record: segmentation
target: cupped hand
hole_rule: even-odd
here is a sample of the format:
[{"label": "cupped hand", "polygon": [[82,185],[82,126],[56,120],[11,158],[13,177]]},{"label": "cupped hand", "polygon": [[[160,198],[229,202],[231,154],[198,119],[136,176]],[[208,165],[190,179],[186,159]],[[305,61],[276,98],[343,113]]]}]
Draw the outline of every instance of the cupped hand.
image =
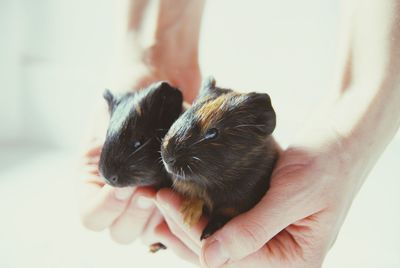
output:
[{"label": "cupped hand", "polygon": [[99,156],[101,152],[101,145],[97,145],[93,144],[82,159],[82,168],[80,172],[81,178],[79,185],[81,192],[80,205],[82,223],[89,229],[96,231],[109,230],[112,239],[118,243],[127,244],[140,237],[146,246],[160,242],[180,257],[194,263],[198,263],[198,259],[191,249],[189,249],[175,236],[170,231],[162,215],[156,207],[154,201],[156,191],[150,187],[135,187],[115,188],[105,184],[100,177],[98,170],[98,166]]},{"label": "cupped hand", "polygon": [[351,177],[355,175],[348,166],[340,143],[337,138],[332,136],[331,142],[325,143],[295,143],[282,153],[272,176],[271,187],[265,196],[253,209],[234,218],[212,236],[201,244],[199,238],[207,219],[203,219],[200,223],[192,228],[185,227],[179,209],[182,199],[170,190],[165,189],[157,193],[157,203],[170,227],[171,232],[181,240],[189,248],[193,248],[195,253],[198,253],[202,264],[208,267],[305,267],[309,268],[320,267],[328,251],[333,244],[346,214],[358,188],[358,184]]},{"label": "cupped hand", "polygon": [[79,185],[81,192],[80,205],[82,222],[88,228],[95,231],[101,231],[109,228],[111,237],[116,241],[120,243],[129,243],[136,239],[143,231],[149,219],[152,215],[158,213],[152,200],[155,194],[155,190],[149,187],[135,188],[136,187],[114,188],[105,184],[100,177],[98,170],[98,163],[101,150],[101,145],[94,144],[85,154],[82,160],[81,178]]}]

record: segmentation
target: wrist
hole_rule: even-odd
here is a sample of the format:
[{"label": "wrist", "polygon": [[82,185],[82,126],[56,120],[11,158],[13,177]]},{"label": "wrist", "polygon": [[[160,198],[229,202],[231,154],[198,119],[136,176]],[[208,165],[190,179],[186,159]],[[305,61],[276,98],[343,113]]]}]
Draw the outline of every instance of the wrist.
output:
[{"label": "wrist", "polygon": [[[129,57],[130,53],[128,52],[123,56],[115,58],[108,71],[108,77],[106,80],[106,87],[113,90],[125,92],[131,90],[138,90],[145,87],[154,82],[161,81],[167,81],[173,86],[179,88],[182,92],[186,102],[191,103],[196,96],[201,82],[201,77],[200,68],[196,57],[192,56],[186,58],[182,58],[180,52],[164,51],[157,47],[152,47],[144,50],[136,51],[136,55]],[[175,55],[175,59],[169,61],[165,61],[164,54]]]},{"label": "wrist", "polygon": [[400,101],[398,89],[388,87],[374,88],[356,85],[351,88],[329,103],[326,103],[318,109],[317,116],[311,119],[297,138],[294,145],[307,146],[308,151],[315,152],[318,163],[322,163],[332,176],[333,180],[345,183],[351,183],[356,191],[360,188],[370,171],[398,128],[400,116]]}]

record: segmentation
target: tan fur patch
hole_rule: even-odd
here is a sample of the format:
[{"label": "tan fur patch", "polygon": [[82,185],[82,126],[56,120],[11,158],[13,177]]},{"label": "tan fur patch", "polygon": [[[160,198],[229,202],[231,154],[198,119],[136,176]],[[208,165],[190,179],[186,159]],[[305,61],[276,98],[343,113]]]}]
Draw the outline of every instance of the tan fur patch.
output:
[{"label": "tan fur patch", "polygon": [[173,188],[179,193],[185,196],[186,199],[199,199],[203,200],[205,205],[212,211],[213,205],[211,201],[211,200],[207,194],[206,191],[196,184],[192,182],[179,180],[176,180],[173,184]]},{"label": "tan fur patch", "polygon": [[171,137],[168,135],[166,135],[163,140],[162,143],[162,145],[165,149],[167,147]]},{"label": "tan fur patch", "polygon": [[190,227],[191,227],[197,223],[200,219],[201,218],[204,204],[204,201],[200,199],[186,199],[183,203],[180,209],[181,214],[182,212],[184,223]]},{"label": "tan fur patch", "polygon": [[222,106],[226,100],[228,94],[224,94],[206,103],[197,111],[197,115],[199,116],[200,120],[199,120],[201,128],[205,131],[212,125],[212,123],[216,121],[221,118],[222,114]]},{"label": "tan fur patch", "polygon": [[140,105],[136,105],[135,108],[136,111],[139,116],[141,116],[142,112]]}]

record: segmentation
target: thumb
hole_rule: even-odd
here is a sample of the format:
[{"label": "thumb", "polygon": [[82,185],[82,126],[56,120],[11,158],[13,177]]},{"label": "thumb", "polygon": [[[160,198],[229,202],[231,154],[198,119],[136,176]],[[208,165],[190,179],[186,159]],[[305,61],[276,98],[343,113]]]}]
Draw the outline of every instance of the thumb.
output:
[{"label": "thumb", "polygon": [[272,188],[254,208],[234,218],[212,236],[206,240],[202,248],[201,261],[206,267],[218,267],[227,262],[239,260],[257,251],[262,247],[277,234],[289,225],[304,217],[308,212],[303,208],[311,207],[304,204],[308,198],[301,193],[290,196],[284,191]]}]

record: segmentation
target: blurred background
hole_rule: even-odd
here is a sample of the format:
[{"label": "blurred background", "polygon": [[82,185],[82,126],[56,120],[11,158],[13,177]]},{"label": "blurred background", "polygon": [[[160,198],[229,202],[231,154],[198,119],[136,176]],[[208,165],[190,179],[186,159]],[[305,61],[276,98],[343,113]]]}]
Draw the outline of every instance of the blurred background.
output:
[{"label": "blurred background", "polygon": [[[118,245],[111,241],[107,233],[93,233],[82,228],[78,218],[73,170],[79,145],[94,103],[101,97],[113,47],[114,11],[113,0],[34,0],[0,0],[0,214],[0,267],[136,267],[172,264],[176,267],[190,267],[167,251],[153,256],[138,241],[128,246]],[[279,1],[266,0],[252,1],[220,0],[207,2],[202,28],[200,58],[203,74],[214,74],[220,85],[248,91],[264,91],[270,94],[278,116],[277,139],[287,145],[293,135],[330,87],[335,63],[339,10],[338,1],[329,0]],[[355,201],[335,245],[326,260],[324,267],[400,267],[400,170],[398,165],[400,157],[400,139],[398,134],[376,166]]]}]

